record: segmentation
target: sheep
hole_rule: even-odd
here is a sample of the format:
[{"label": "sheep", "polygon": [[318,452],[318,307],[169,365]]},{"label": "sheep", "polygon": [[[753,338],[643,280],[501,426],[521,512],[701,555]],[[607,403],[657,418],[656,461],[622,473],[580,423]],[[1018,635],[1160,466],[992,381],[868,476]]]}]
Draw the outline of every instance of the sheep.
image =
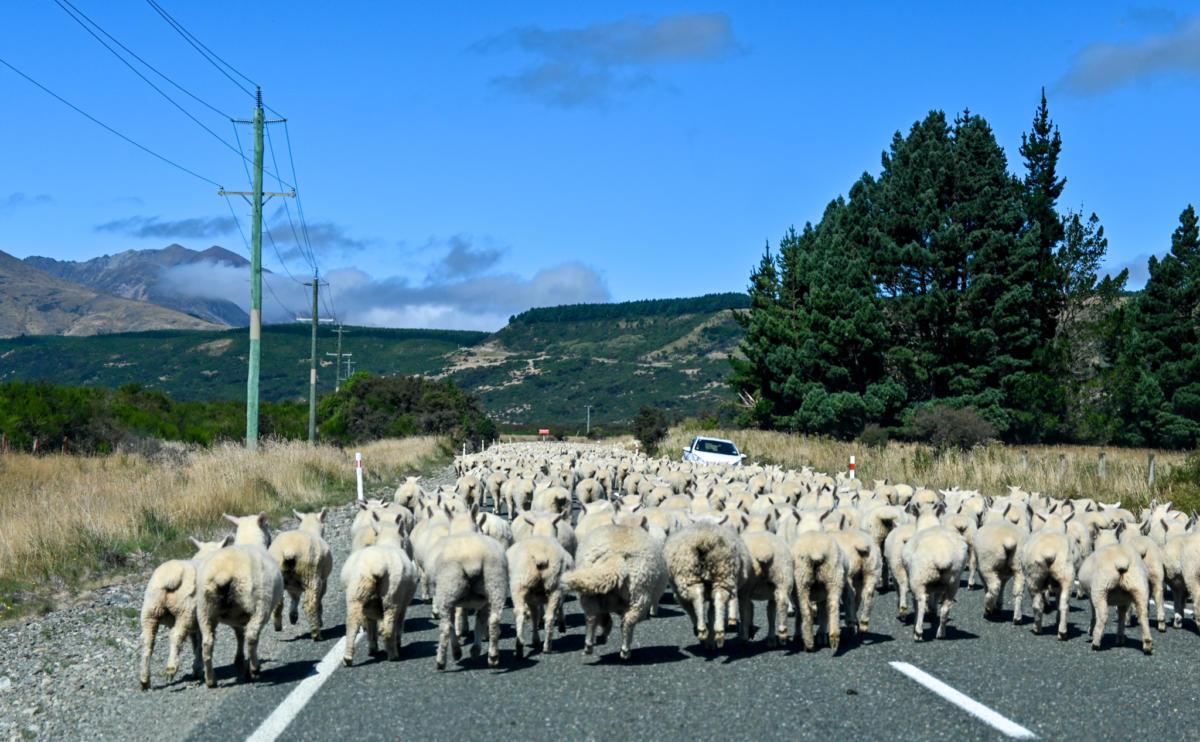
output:
[{"label": "sheep", "polygon": [[615,512],[611,502],[604,500],[587,503],[583,505],[583,511],[579,517],[574,530],[577,539],[581,540],[585,539],[588,533],[595,529],[612,523]]},{"label": "sheep", "polygon": [[939,503],[932,512],[924,512],[918,517],[915,533],[904,547],[902,557],[916,606],[916,614],[913,631],[913,641],[923,641],[925,609],[935,600],[938,604],[938,624],[934,638],[943,640],[949,620],[949,611],[953,607],[961,575],[967,560],[967,542],[953,529],[939,525],[938,519],[944,512],[944,505]]},{"label": "sheep", "polygon": [[869,630],[870,616],[875,591],[882,574],[882,558],[880,551],[873,538],[865,532],[856,528],[850,528],[843,517],[840,521],[840,528],[830,533],[846,555],[848,585],[852,588],[846,592],[848,601],[845,607],[848,627],[853,631],[865,632]]},{"label": "sheep", "polygon": [[578,482],[575,486],[575,496],[583,507],[589,503],[601,499],[605,493],[604,486],[596,479],[589,477],[585,477]]},{"label": "sheep", "polygon": [[909,609],[908,601],[909,587],[908,574],[903,562],[903,548],[916,532],[915,522],[906,522],[898,525],[889,532],[884,542],[884,552],[889,570],[896,584],[898,599],[897,617],[903,619],[908,615]]},{"label": "sheep", "polygon": [[[1163,548],[1164,580],[1171,588],[1174,617],[1172,623],[1175,628],[1182,628],[1185,610],[1189,594],[1186,575],[1183,570],[1183,556],[1185,552],[1200,550],[1200,538],[1196,534],[1187,532],[1184,524],[1171,524],[1166,543]],[[1193,594],[1192,598],[1195,603],[1198,594]],[[1196,581],[1200,585],[1200,578]]]},{"label": "sheep", "polygon": [[445,669],[448,644],[456,661],[462,657],[457,633],[452,626],[457,610],[475,613],[475,632],[471,652],[472,658],[480,654],[482,622],[486,617],[489,637],[488,663],[491,668],[499,665],[500,620],[508,589],[508,576],[504,548],[495,539],[478,532],[478,508],[473,506],[468,514],[455,513],[451,518],[449,534],[436,545],[432,560],[433,580],[435,587],[433,602],[440,615],[440,634],[435,664],[439,671]]},{"label": "sheep", "polygon": [[534,491],[534,484],[531,479],[521,478],[507,480],[501,488],[501,494],[506,503],[508,519],[513,520],[518,512],[528,510],[532,502]]},{"label": "sheep", "polygon": [[[1142,560],[1147,570],[1151,598],[1155,604],[1157,629],[1161,632],[1166,631],[1164,591],[1165,575],[1165,561],[1162,547],[1160,543],[1136,530],[1124,526],[1129,521],[1119,520],[1117,522],[1122,531],[1119,538],[1120,542],[1131,546]],[[1163,541],[1165,542],[1167,529],[1165,527]]]},{"label": "sheep", "polygon": [[[512,533],[514,542],[519,541],[532,535],[534,527],[539,520],[554,518],[555,513],[530,511],[528,510],[521,513],[519,517],[512,521]],[[556,521],[556,538],[568,553],[574,555],[578,541],[576,534],[566,518]]]},{"label": "sheep", "polygon": [[480,532],[495,539],[506,549],[513,544],[514,540],[511,524],[502,517],[492,513],[481,513],[478,516]]},{"label": "sheep", "polygon": [[[780,642],[786,643],[788,639],[786,611],[794,585],[794,568],[790,551],[784,539],[772,531],[773,512],[751,517],[742,537],[750,558],[748,579],[741,592],[750,600],[766,600],[768,629],[766,641],[768,647],[776,647]],[[750,620],[747,616],[743,621],[748,633]],[[778,611],[783,611],[784,615],[780,616]]]},{"label": "sheep", "polygon": [[[740,640],[747,640],[748,621],[738,620],[746,615],[750,600],[740,592],[749,578],[750,558],[745,546],[733,530],[723,526],[729,520],[726,514],[716,522],[701,521],[674,533],[667,539],[664,550],[674,596],[692,619],[696,637],[710,649],[724,646],[726,623],[737,623]],[[709,629],[709,608],[712,613],[712,634]]]},{"label": "sheep", "polygon": [[[904,519],[904,513],[902,509],[893,505],[879,505],[871,508],[865,512],[862,521],[862,529],[871,536],[881,554],[885,553],[885,544],[887,537]],[[881,578],[886,580],[886,576],[881,571]],[[888,489],[894,493],[894,489],[889,484]]]},{"label": "sheep", "polygon": [[167,681],[173,680],[177,672],[179,651],[185,638],[191,639],[193,654],[193,672],[199,678],[202,674],[200,636],[196,616],[196,583],[198,562],[233,542],[232,536],[218,542],[203,542],[191,539],[197,551],[191,560],[169,560],[154,570],[146,587],[141,611],[142,645],[140,672],[140,686],[144,691],[150,687],[150,662],[159,625],[163,624],[171,629],[169,640],[169,654],[166,670]]},{"label": "sheep", "polygon": [[808,653],[815,650],[813,622],[813,601],[821,601],[825,609],[823,615],[823,633],[827,634],[830,648],[836,654],[840,643],[840,631],[839,614],[844,593],[849,587],[847,576],[848,565],[845,554],[831,534],[816,530],[806,530],[798,533],[791,546],[794,572],[795,602],[797,607],[796,632]]},{"label": "sheep", "polygon": [[1020,565],[1032,597],[1033,623],[1032,630],[1036,635],[1041,633],[1047,590],[1053,586],[1057,588],[1057,608],[1058,614],[1057,635],[1059,640],[1066,640],[1070,593],[1075,580],[1077,565],[1080,557],[1075,540],[1067,533],[1066,520],[1056,515],[1044,516],[1045,524],[1026,539],[1019,552]]},{"label": "sheep", "polygon": [[509,587],[514,609],[516,636],[516,658],[521,659],[524,653],[524,635],[526,622],[532,615],[531,630],[533,645],[538,643],[538,619],[542,619],[546,636],[542,648],[543,653],[551,653],[554,626],[562,608],[563,592],[562,575],[573,567],[573,559],[555,538],[557,521],[566,516],[559,514],[549,521],[543,520],[534,525],[534,535],[510,546],[506,552],[509,580]]},{"label": "sheep", "polygon": [[[313,513],[292,512],[300,521],[298,529],[281,533],[273,541],[268,551],[280,566],[284,588],[291,600],[289,622],[294,625],[298,620],[298,604],[303,593],[305,612],[313,641],[319,641],[321,637],[323,604],[328,578],[332,570],[332,552],[322,537],[322,530],[327,511],[323,508],[319,512]],[[274,630],[282,631],[282,601],[274,610]]]},{"label": "sheep", "polygon": [[621,660],[629,660],[634,629],[665,591],[669,576],[662,550],[646,530],[638,527],[614,524],[596,529],[578,546],[575,568],[564,575],[563,584],[578,595],[586,620],[584,655],[594,653],[597,626],[601,628],[602,637],[606,637],[611,627],[611,613],[620,613],[622,622]]},{"label": "sheep", "polygon": [[985,585],[984,615],[989,616],[995,614],[1003,604],[1003,590],[1006,583],[1012,579],[1013,611],[1013,623],[1020,623],[1022,616],[1021,606],[1025,579],[1018,555],[1019,549],[1028,535],[1027,531],[999,516],[978,529],[975,538],[976,555],[979,571]]},{"label": "sheep", "polygon": [[420,504],[423,493],[419,483],[422,477],[418,476],[409,476],[397,489],[394,494],[393,499],[394,503],[405,507],[414,512]]},{"label": "sheep", "polygon": [[1079,570],[1079,581],[1085,592],[1090,596],[1092,607],[1092,650],[1099,650],[1107,621],[1109,602],[1115,603],[1118,611],[1118,645],[1124,645],[1125,621],[1130,605],[1136,610],[1141,629],[1143,652],[1148,655],[1153,652],[1153,639],[1150,632],[1148,616],[1149,584],[1148,573],[1144,564],[1134,549],[1128,545],[1118,543],[1100,546],[1084,561]]},{"label": "sheep", "polygon": [[261,513],[256,516],[235,517],[224,515],[238,526],[233,545],[218,550],[201,563],[197,575],[197,619],[200,626],[205,684],[209,687],[216,687],[212,661],[216,627],[219,622],[233,627],[237,640],[235,664],[244,679],[255,680],[260,673],[257,649],[260,634],[276,605],[282,603],[283,581],[278,564],[267,550],[270,540],[266,515]]},{"label": "sheep", "polygon": [[370,654],[378,653],[378,640],[381,633],[388,661],[397,659],[402,638],[405,615],[416,591],[418,580],[416,567],[403,549],[404,528],[402,516],[398,514],[386,521],[377,515],[371,527],[377,534],[373,544],[351,553],[342,568],[340,575],[346,598],[346,637],[343,660],[347,667],[352,666],[355,642],[360,625],[366,628]]}]

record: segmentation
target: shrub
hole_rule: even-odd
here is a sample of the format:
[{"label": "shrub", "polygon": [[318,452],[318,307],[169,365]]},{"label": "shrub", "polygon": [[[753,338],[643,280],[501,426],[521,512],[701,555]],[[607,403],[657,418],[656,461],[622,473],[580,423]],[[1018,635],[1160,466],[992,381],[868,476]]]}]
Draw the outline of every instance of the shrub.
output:
[{"label": "shrub", "polygon": [[890,436],[889,431],[885,428],[877,424],[873,423],[867,425],[859,436],[859,441],[864,445],[871,448],[880,449],[886,447]]},{"label": "shrub", "polygon": [[1185,512],[1192,513],[1200,512],[1200,450],[1190,455],[1184,464],[1172,468],[1165,480],[1163,489],[1172,503]]},{"label": "shrub", "polygon": [[918,409],[910,418],[906,431],[910,438],[929,443],[939,450],[954,448],[965,450],[984,443],[996,436],[997,430],[993,424],[982,417],[974,408],[968,407],[957,408],[939,404]]},{"label": "shrub", "polygon": [[666,436],[669,428],[669,422],[665,414],[661,409],[647,405],[640,408],[633,421],[633,432],[647,454],[652,455],[656,453],[658,446]]},{"label": "shrub", "polygon": [[375,376],[363,373],[355,375],[336,393],[325,398],[320,402],[319,417],[323,420],[320,429],[322,439],[341,444],[416,435],[446,435],[456,442],[488,440],[496,435],[495,423],[481,410],[477,400],[448,381],[435,381],[418,376]]}]

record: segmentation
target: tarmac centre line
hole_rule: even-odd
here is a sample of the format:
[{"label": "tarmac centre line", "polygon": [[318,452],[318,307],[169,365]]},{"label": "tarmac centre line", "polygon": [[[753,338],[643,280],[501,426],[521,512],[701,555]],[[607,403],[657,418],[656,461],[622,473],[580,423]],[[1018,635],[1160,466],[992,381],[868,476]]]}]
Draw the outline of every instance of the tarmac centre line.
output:
[{"label": "tarmac centre line", "polygon": [[997,730],[1006,736],[1017,739],[1031,739],[1037,737],[1030,730],[1018,724],[951,687],[933,676],[906,662],[893,661],[888,663],[895,669],[937,695]]},{"label": "tarmac centre line", "polygon": [[[316,665],[314,673],[300,682],[247,739],[247,742],[273,742],[278,739],[307,703],[333,674],[342,661],[347,637],[342,637]],[[359,642],[365,636],[365,632],[360,632],[357,638]]]}]

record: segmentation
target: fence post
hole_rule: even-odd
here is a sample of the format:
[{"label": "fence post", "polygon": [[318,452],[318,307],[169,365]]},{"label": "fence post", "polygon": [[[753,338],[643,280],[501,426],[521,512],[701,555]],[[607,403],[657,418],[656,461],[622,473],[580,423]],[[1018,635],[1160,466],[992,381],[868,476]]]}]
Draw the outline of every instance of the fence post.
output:
[{"label": "fence post", "polygon": [[1059,457],[1060,469],[1060,473],[1061,477],[1065,479],[1067,474],[1068,467],[1066,454],[1059,453]]},{"label": "fence post", "polygon": [[1098,453],[1098,470],[1099,478],[1103,481],[1106,477],[1106,452],[1102,451]]},{"label": "fence post", "polygon": [[1153,490],[1155,482],[1155,453],[1148,453],[1148,487]]},{"label": "fence post", "polygon": [[356,474],[357,496],[357,501],[361,503],[365,502],[363,487],[363,480],[362,457],[361,452],[356,452],[355,457]]},{"label": "fence post", "polygon": [[39,438],[35,437],[32,444],[32,453],[37,454],[39,450]]},{"label": "fence post", "polygon": [[1028,457],[1029,453],[1027,449],[1023,449],[1021,456],[1022,466],[1024,470],[1028,470],[1029,466],[1029,459]]}]

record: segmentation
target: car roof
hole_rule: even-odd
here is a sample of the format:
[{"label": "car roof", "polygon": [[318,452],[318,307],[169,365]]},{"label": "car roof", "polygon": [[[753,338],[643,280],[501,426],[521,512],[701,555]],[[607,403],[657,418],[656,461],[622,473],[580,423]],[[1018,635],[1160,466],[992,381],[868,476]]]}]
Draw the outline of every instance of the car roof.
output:
[{"label": "car roof", "polygon": [[699,435],[694,438],[694,441],[705,440],[717,442],[728,443],[732,445],[736,446],[733,441],[726,439],[722,439],[706,436],[699,436]]}]

